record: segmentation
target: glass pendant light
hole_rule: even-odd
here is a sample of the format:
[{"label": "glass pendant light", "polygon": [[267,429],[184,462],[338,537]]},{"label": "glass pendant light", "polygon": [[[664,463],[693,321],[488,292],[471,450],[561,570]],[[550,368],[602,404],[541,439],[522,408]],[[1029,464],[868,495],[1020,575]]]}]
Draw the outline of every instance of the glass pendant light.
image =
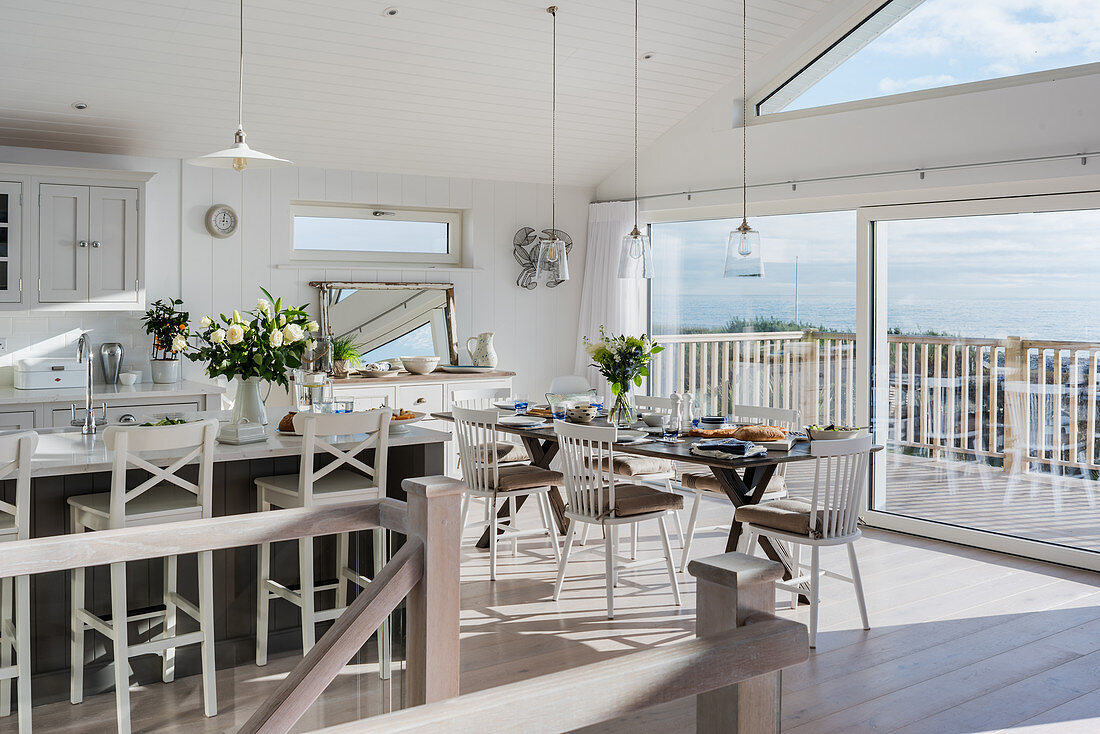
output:
[{"label": "glass pendant light", "polygon": [[638,42],[639,29],[638,16],[638,0],[634,4],[634,205],[635,223],[632,231],[623,237],[621,246],[618,273],[619,279],[653,278],[651,245],[649,237],[641,232],[638,226],[638,64],[639,57]]},{"label": "glass pendant light", "polygon": [[292,165],[291,161],[272,156],[250,148],[246,142],[246,135],[243,129],[243,68],[244,64],[243,41],[243,0],[240,1],[238,113],[238,128],[234,137],[234,146],[189,160],[189,164],[206,167],[219,168],[231,168],[240,172],[249,167],[256,168],[272,168]]},{"label": "glass pendant light", "polygon": [[748,120],[747,75],[747,0],[743,0],[743,120],[743,183],[742,188],[743,220],[739,227],[730,232],[727,244],[723,277],[764,277],[764,271],[759,232],[751,227],[747,221],[747,142]]},{"label": "glass pendant light", "polygon": [[549,6],[546,11],[553,16],[552,90],[552,220],[550,230],[544,230],[539,240],[535,274],[535,281],[544,281],[548,286],[553,287],[569,279],[569,272],[567,256],[567,243],[560,238],[556,225],[556,49],[556,18],[557,6]]}]

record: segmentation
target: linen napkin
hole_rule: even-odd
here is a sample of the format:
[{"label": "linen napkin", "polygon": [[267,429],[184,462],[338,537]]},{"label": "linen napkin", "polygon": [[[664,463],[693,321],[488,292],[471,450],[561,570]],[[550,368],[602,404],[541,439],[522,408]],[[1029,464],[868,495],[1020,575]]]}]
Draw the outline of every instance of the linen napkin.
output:
[{"label": "linen napkin", "polygon": [[730,438],[721,440],[701,441],[694,444],[690,447],[691,454],[713,458],[742,458],[768,453],[766,448],[747,441]]}]

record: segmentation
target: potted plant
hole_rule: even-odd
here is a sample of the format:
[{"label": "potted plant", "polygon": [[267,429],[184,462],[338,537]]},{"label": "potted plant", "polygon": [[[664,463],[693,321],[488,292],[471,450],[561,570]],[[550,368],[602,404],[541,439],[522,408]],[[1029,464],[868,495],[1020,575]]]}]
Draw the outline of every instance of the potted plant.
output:
[{"label": "potted plant", "polygon": [[188,312],[176,309],[184,303],[180,299],[156,300],[142,318],[146,333],[153,336],[151,360],[152,379],[154,383],[165,384],[179,382],[181,375],[179,355],[187,350],[189,316]]},{"label": "potted plant", "polygon": [[586,351],[601,374],[608,380],[614,399],[608,418],[611,423],[621,427],[628,427],[634,424],[637,418],[631,395],[632,388],[642,386],[642,378],[649,375],[648,364],[652,356],[663,351],[663,347],[657,346],[644,334],[639,337],[622,335],[616,336],[608,335],[601,326],[599,340],[593,343],[584,338]]},{"label": "potted plant", "polygon": [[351,371],[362,367],[361,349],[350,336],[342,336],[333,339],[330,347],[332,355],[334,376],[339,377],[346,377]]},{"label": "potted plant", "polygon": [[289,387],[289,370],[300,368],[304,354],[312,345],[310,334],[318,329],[317,323],[311,320],[305,307],[284,308],[280,299],[274,299],[268,291],[261,289],[264,297],[258,299],[254,309],[243,314],[236,309],[230,317],[221,313],[217,319],[206,315],[200,322],[201,331],[196,333],[201,345],[187,355],[190,360],[206,362],[206,373],[212,377],[221,375],[237,381],[237,391],[232,418],[233,422],[267,423],[266,411],[260,393],[260,382],[273,382],[285,388]]}]

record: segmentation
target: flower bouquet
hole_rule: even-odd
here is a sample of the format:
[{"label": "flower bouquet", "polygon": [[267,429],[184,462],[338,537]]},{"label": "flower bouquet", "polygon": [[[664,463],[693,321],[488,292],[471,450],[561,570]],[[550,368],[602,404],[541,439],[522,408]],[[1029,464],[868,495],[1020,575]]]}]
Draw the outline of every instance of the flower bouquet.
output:
[{"label": "flower bouquet", "polygon": [[592,342],[584,338],[586,351],[599,371],[608,381],[615,400],[609,414],[609,421],[616,425],[629,427],[635,422],[637,417],[630,395],[632,388],[642,386],[642,378],[649,376],[648,365],[653,355],[663,351],[663,347],[657,346],[645,335],[638,337],[622,335],[609,335],[601,326],[599,341]]},{"label": "flower bouquet", "polygon": [[178,354],[186,352],[188,348],[188,336],[189,316],[188,312],[176,309],[184,302],[179,299],[168,299],[168,301],[156,300],[141,319],[146,333],[153,337],[151,356],[152,377],[155,383],[174,383],[180,379],[180,363]]},{"label": "flower bouquet", "polygon": [[200,321],[201,331],[196,334],[201,345],[186,355],[193,361],[206,361],[206,372],[210,377],[222,376],[237,380],[238,388],[233,417],[235,423],[241,419],[267,424],[266,412],[259,396],[260,381],[274,382],[285,388],[289,387],[289,371],[301,367],[304,353],[313,345],[310,334],[320,327],[310,319],[305,307],[284,308],[281,299],[274,299],[268,291],[261,289],[264,297],[258,299],[253,310],[242,313],[235,309],[230,317],[221,313],[217,319],[207,316]]}]

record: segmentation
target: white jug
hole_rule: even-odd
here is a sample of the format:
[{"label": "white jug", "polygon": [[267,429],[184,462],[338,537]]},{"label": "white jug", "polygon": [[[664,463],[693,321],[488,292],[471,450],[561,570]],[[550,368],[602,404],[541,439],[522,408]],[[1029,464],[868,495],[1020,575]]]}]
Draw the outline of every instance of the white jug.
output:
[{"label": "white jug", "polygon": [[494,332],[484,332],[467,340],[466,347],[474,366],[485,367],[496,367],[498,363],[498,358],[493,345]]}]

